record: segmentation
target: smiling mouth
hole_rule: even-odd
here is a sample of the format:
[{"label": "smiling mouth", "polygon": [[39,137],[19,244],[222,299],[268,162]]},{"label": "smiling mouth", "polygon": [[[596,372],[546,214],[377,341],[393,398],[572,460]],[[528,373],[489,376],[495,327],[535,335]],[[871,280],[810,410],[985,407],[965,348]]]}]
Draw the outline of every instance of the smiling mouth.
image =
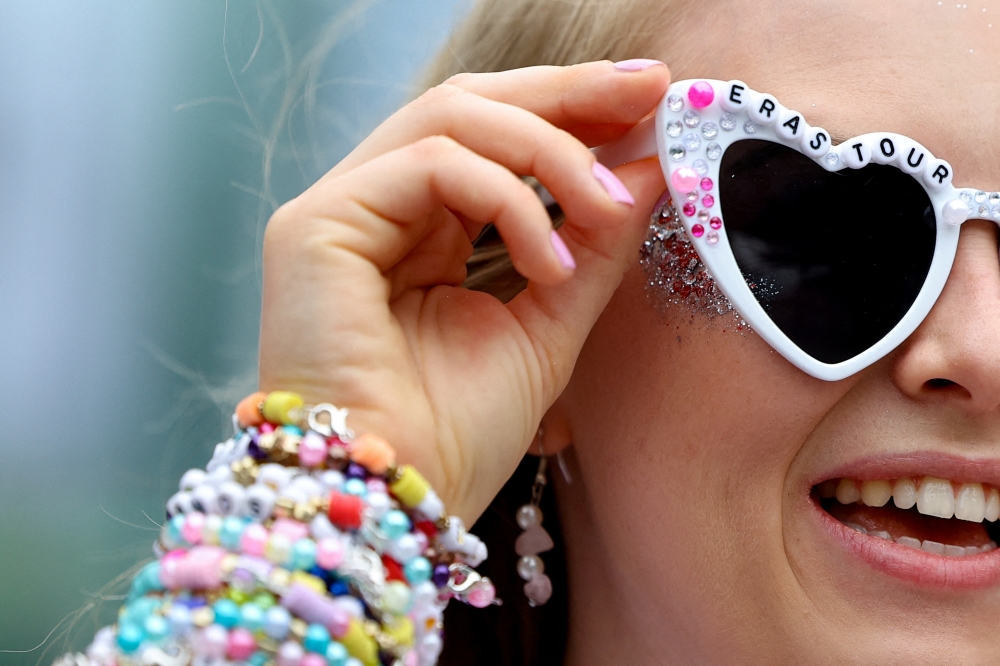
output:
[{"label": "smiling mouth", "polygon": [[951,557],[967,557],[994,550],[1000,540],[1000,489],[979,483],[958,483],[930,476],[878,480],[830,479],[812,487],[812,496],[829,515],[855,531],[932,554]]}]

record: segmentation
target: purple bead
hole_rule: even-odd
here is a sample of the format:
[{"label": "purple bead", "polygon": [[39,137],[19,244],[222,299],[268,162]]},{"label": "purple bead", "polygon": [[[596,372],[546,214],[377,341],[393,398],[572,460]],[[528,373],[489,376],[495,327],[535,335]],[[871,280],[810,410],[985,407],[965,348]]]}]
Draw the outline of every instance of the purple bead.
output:
[{"label": "purple bead", "polygon": [[346,478],[354,478],[363,480],[367,477],[367,473],[364,467],[355,463],[351,463],[348,467],[345,474]]},{"label": "purple bead", "polygon": [[450,579],[450,574],[449,567],[444,564],[439,564],[435,566],[432,577],[433,583],[440,588],[446,586]]},{"label": "purple bead", "polygon": [[267,454],[260,449],[257,443],[257,436],[254,436],[248,445],[248,449],[247,450],[248,454],[256,460],[264,460],[267,458]]}]

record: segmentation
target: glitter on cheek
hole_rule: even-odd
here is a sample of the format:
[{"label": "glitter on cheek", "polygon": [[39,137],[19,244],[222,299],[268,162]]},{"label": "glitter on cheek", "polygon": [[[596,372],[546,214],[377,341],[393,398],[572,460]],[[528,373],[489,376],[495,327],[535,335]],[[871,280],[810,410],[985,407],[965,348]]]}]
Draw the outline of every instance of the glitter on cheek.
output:
[{"label": "glitter on cheek", "polygon": [[738,331],[750,331],[749,327],[726,296],[721,292],[697,254],[668,193],[665,193],[659,204],[654,208],[646,240],[641,251],[640,261],[647,276],[647,292],[654,303],[663,308],[678,306],[685,308],[693,315],[699,314],[711,319],[721,316]]}]

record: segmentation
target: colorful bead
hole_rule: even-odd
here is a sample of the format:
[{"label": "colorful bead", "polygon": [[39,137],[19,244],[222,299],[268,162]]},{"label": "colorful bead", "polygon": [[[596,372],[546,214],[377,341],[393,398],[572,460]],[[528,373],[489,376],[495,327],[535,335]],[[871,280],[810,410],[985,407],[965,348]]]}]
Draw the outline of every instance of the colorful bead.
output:
[{"label": "colorful bead", "polygon": [[299,661],[299,666],[328,666],[327,661],[321,654],[312,653],[308,653]]},{"label": "colorful bead", "polygon": [[697,238],[702,236],[704,233],[704,227],[700,224],[694,224],[691,229],[691,235]]},{"label": "colorful bead", "polygon": [[276,662],[277,666],[300,666],[301,661],[304,656],[304,651],[302,646],[296,643],[290,641],[282,644],[279,648],[276,657]]},{"label": "colorful bead", "polygon": [[255,603],[245,603],[240,608],[239,624],[247,629],[251,631],[255,631],[263,627],[265,614],[263,608]]},{"label": "colorful bead", "polygon": [[351,655],[360,661],[366,666],[378,666],[378,648],[374,639],[365,632],[361,623],[356,619],[351,621],[345,634],[339,640]]},{"label": "colorful bead", "polygon": [[179,514],[172,517],[167,524],[167,536],[169,541],[173,544],[180,544],[184,543],[182,534],[186,519],[184,514]]},{"label": "colorful bead", "polygon": [[317,558],[317,545],[313,540],[306,538],[301,538],[292,545],[291,560],[291,566],[297,569],[307,570],[315,566]]},{"label": "colorful bead", "polygon": [[439,564],[435,566],[432,578],[433,583],[439,588],[443,587],[448,584],[450,577],[449,567],[444,564]]},{"label": "colorful bead", "polygon": [[685,215],[689,217],[694,216],[697,210],[695,205],[689,202],[684,205],[682,210]]},{"label": "colorful bead", "polygon": [[255,605],[266,611],[275,605],[276,601],[273,595],[267,592],[261,592],[253,597],[252,602]]},{"label": "colorful bead", "polygon": [[166,618],[159,615],[152,615],[145,620],[143,627],[146,640],[155,642],[165,639],[170,633],[170,625]]},{"label": "colorful bead", "polygon": [[311,624],[307,629],[306,633],[303,639],[303,647],[310,652],[325,654],[331,639],[329,631],[324,626],[317,624]]},{"label": "colorful bead", "polygon": [[220,659],[224,657],[226,651],[229,633],[225,628],[218,624],[211,624],[203,629],[197,637],[196,646],[204,656],[215,659]]},{"label": "colorful bead", "polygon": [[316,554],[316,561],[319,566],[325,569],[330,570],[336,569],[342,563],[344,554],[342,542],[338,538],[332,537],[328,537],[320,540],[317,545]]},{"label": "colorful bead", "polygon": [[402,615],[409,611],[412,601],[412,597],[409,587],[404,583],[397,580],[386,583],[383,596],[383,610],[394,615]]},{"label": "colorful bead", "polygon": [[362,499],[354,495],[334,491],[330,495],[327,515],[331,523],[341,528],[358,529],[362,523],[362,515],[364,508],[364,503]]},{"label": "colorful bead", "polygon": [[671,176],[671,182],[678,191],[687,192],[694,190],[698,183],[698,175],[696,171],[689,167],[679,167]]},{"label": "colorful bead", "polygon": [[283,565],[287,563],[291,557],[292,543],[288,537],[283,534],[272,532],[269,536],[265,548],[265,556],[272,562],[278,565]]},{"label": "colorful bead", "polygon": [[241,427],[246,428],[253,426],[258,426],[264,422],[264,417],[260,411],[260,406],[268,394],[259,392],[250,395],[239,402],[235,411],[238,421]]},{"label": "colorful bead", "polygon": [[281,640],[285,638],[290,630],[291,622],[291,616],[287,609],[280,606],[274,606],[266,611],[263,629],[266,635],[276,640]]},{"label": "colorful bead", "polygon": [[167,618],[170,625],[171,633],[178,636],[184,636],[191,630],[192,624],[191,611],[185,606],[175,603],[167,614]]},{"label": "colorful bead", "polygon": [[688,99],[692,106],[699,109],[709,106],[715,98],[715,92],[713,86],[709,83],[705,81],[699,81],[692,84],[688,91]]},{"label": "colorful bead", "polygon": [[233,628],[239,623],[241,614],[239,606],[230,599],[222,599],[213,604],[213,610],[215,614],[215,622],[220,625],[227,628]]},{"label": "colorful bead", "polygon": [[265,419],[272,423],[290,425],[294,424],[297,420],[295,412],[300,411],[304,405],[304,401],[300,394],[284,391],[275,391],[268,394],[262,403],[261,411]]},{"label": "colorful bead", "polygon": [[326,658],[330,666],[346,666],[349,656],[347,649],[340,643],[335,641],[331,641],[325,653]]},{"label": "colorful bead", "polygon": [[202,532],[205,522],[205,514],[198,512],[194,512],[187,515],[181,530],[181,536],[188,544],[199,544],[202,539]]},{"label": "colorful bead", "polygon": [[410,521],[406,514],[398,510],[393,510],[386,513],[380,521],[380,530],[385,533],[386,537],[390,539],[396,539],[407,533],[410,528]]},{"label": "colorful bead", "polygon": [[266,529],[258,524],[252,524],[247,526],[242,535],[240,541],[240,548],[246,555],[260,556],[264,555],[265,550],[268,538],[268,533]]},{"label": "colorful bead", "polygon": [[301,440],[298,451],[299,459],[301,464],[308,467],[316,467],[322,464],[326,458],[328,449],[325,439],[317,433],[310,431]]},{"label": "colorful bead", "polygon": [[717,229],[721,228],[722,224],[721,218],[717,217],[713,217],[710,222],[711,229]]},{"label": "colorful bead", "polygon": [[417,585],[430,579],[432,572],[432,567],[430,561],[423,557],[415,557],[405,564],[404,569],[404,573],[407,580],[413,585]]},{"label": "colorful bead", "polygon": [[496,595],[494,586],[490,583],[485,581],[471,591],[467,596],[469,604],[479,608],[484,608],[492,604]]},{"label": "colorful bead", "polygon": [[237,628],[230,633],[227,639],[226,652],[226,656],[231,659],[242,661],[250,658],[256,650],[257,646],[255,638],[247,629],[241,628]]},{"label": "colorful bead", "polygon": [[700,182],[700,186],[703,191],[709,192],[714,188],[714,184],[711,178],[705,176]]},{"label": "colorful bead", "polygon": [[246,525],[243,520],[234,516],[231,516],[224,519],[219,532],[219,541],[220,545],[230,550],[236,550],[239,548],[242,536]]},{"label": "colorful bead", "polygon": [[396,452],[386,441],[370,433],[365,433],[354,440],[351,444],[350,458],[353,462],[363,466],[375,474],[380,475],[384,474],[395,461]]},{"label": "colorful bead", "polygon": [[348,478],[344,484],[344,492],[348,494],[360,497],[366,497],[368,490],[367,485],[363,479],[359,478]]},{"label": "colorful bead", "polygon": [[138,625],[131,623],[124,623],[119,626],[117,638],[117,643],[120,649],[127,653],[135,652],[142,643],[144,636],[143,631]]},{"label": "colorful bead", "polygon": [[411,508],[416,507],[424,498],[430,488],[430,484],[426,480],[416,469],[409,465],[403,465],[398,472],[398,478],[390,483],[390,491],[405,505]]}]

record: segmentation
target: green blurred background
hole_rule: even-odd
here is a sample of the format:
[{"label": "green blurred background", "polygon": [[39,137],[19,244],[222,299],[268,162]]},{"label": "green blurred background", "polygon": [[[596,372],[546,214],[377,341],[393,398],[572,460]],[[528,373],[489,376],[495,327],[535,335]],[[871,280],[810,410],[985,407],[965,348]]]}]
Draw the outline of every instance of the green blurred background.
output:
[{"label": "green blurred background", "polygon": [[[414,80],[469,4],[467,0],[295,1],[93,0],[0,0],[0,624],[0,650],[29,650],[54,632],[41,663],[48,663],[64,649],[81,649],[96,627],[113,619],[115,599],[80,617],[68,636],[64,618],[93,602],[110,580],[150,554],[156,526],[183,470],[205,463],[213,447],[228,432],[228,416],[236,400],[254,389],[260,289],[259,253],[262,229],[274,206],[296,195],[345,155],[370,130],[415,92]],[[0,652],[0,665],[36,664],[43,649],[28,653]]]}]

